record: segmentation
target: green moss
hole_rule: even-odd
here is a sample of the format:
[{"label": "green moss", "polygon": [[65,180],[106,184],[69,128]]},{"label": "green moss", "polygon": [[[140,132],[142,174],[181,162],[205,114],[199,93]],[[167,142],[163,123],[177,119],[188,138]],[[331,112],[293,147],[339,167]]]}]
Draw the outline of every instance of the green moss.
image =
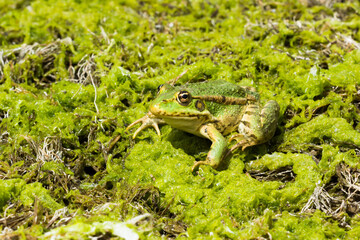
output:
[{"label": "green moss", "polygon": [[55,201],[49,194],[48,190],[44,189],[41,183],[30,183],[32,184],[27,184],[21,192],[19,197],[20,201],[22,201],[25,206],[30,206],[34,204],[35,198],[37,198],[41,204],[45,207],[49,209],[53,212],[58,209],[62,207],[62,205]]},{"label": "green moss", "polygon": [[359,50],[355,50],[347,54],[342,63],[335,64],[329,67],[329,70],[325,72],[327,77],[332,85],[347,88],[353,88],[356,84],[359,85],[359,81],[360,73],[359,69],[356,66],[359,64],[360,60],[360,52]]},{"label": "green moss", "polygon": [[53,212],[58,209],[61,208],[61,204],[57,203],[49,194],[48,190],[46,190],[40,183],[36,183],[26,184],[25,180],[19,179],[13,179],[9,180],[1,180],[0,185],[1,190],[0,201],[1,204],[0,207],[4,207],[10,199],[17,199],[17,198],[21,201],[24,206],[32,206],[34,203],[36,197],[42,205],[47,208]]},{"label": "green moss", "polygon": [[359,164],[358,159],[354,150],[352,150],[344,152],[340,152],[338,148],[337,147],[333,147],[329,145],[323,145],[323,153],[320,163],[319,161],[319,166],[321,170],[321,171],[324,175],[323,180],[324,184],[330,181],[332,176],[334,176],[336,171],[336,167],[341,163],[344,163],[355,169],[359,168]]},{"label": "green moss", "polygon": [[291,207],[296,208],[300,206],[305,202],[312,193],[316,185],[321,179],[321,175],[317,166],[310,156],[303,154],[290,154],[292,153],[284,154],[276,153],[271,155],[266,155],[262,158],[256,161],[250,162],[248,166],[248,170],[275,170],[282,167],[288,166],[292,166],[292,170],[296,175],[295,181],[287,183],[281,190],[275,191],[272,193],[275,199],[280,199],[280,205],[283,206],[291,204],[297,204]]},{"label": "green moss", "polygon": [[7,204],[10,199],[16,196],[18,196],[25,185],[26,184],[25,181],[24,181],[20,179],[12,179],[8,180],[1,180],[0,183],[0,208],[2,208]]},{"label": "green moss", "polygon": [[277,239],[288,238],[296,237],[300,239],[329,239],[344,238],[346,234],[345,235],[345,230],[339,227],[336,222],[330,222],[324,221],[325,215],[318,211],[310,217],[308,216],[302,216],[300,217],[291,215],[287,212],[283,213],[280,219],[273,223],[273,228],[270,232],[272,237]]},{"label": "green moss", "polygon": [[321,115],[308,122],[297,127],[292,130],[285,133],[284,138],[284,142],[279,148],[298,150],[303,149],[310,145],[314,143],[321,143],[331,142],[335,144],[342,145],[353,145],[357,146],[360,145],[360,133],[353,129],[353,128],[345,119],[341,118],[331,118]]},{"label": "green moss", "polygon": [[69,170],[69,169],[65,167],[63,163],[49,162],[45,162],[43,166],[42,165],[41,170],[45,172],[48,171],[54,171],[55,174],[60,174],[65,173],[69,175],[73,175],[73,172]]},{"label": "green moss", "polygon": [[[197,224],[189,229],[190,236],[194,237],[201,233],[213,233],[220,237],[235,237],[238,230],[234,229],[228,216],[219,217],[227,212],[238,221],[250,220],[252,216],[260,214],[267,208],[275,209],[280,206],[284,209],[299,209],[305,203],[315,187],[316,183],[320,181],[321,176],[315,163],[309,155],[295,154],[280,154],[266,155],[262,158],[249,164],[248,170],[258,170],[266,168],[271,170],[290,165],[297,176],[295,181],[287,184],[280,190],[281,182],[259,182],[242,173],[244,165],[239,161],[233,160],[228,170],[217,173],[209,167],[202,168],[200,176],[194,177],[189,170],[193,163],[193,159],[188,157],[181,149],[175,151],[169,142],[156,140],[150,144],[142,141],[135,145],[125,162],[125,166],[129,181],[133,183],[146,183],[151,182],[165,194],[165,199],[173,202],[171,209],[176,213],[182,213],[185,222],[190,223],[195,220]],[[123,175],[122,171],[118,168],[118,174]]]}]

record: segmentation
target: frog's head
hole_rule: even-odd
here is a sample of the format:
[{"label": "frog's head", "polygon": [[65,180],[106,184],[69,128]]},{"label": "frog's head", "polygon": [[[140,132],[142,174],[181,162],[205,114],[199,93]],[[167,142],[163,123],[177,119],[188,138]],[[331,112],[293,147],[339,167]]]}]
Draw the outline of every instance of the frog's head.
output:
[{"label": "frog's head", "polygon": [[166,119],[178,119],[184,121],[188,120],[201,119],[203,120],[208,118],[210,116],[210,112],[206,108],[205,104],[202,100],[194,98],[191,93],[191,90],[187,89],[182,89],[166,84],[159,86],[159,95],[153,102],[150,106],[150,112],[154,114],[155,116]]}]

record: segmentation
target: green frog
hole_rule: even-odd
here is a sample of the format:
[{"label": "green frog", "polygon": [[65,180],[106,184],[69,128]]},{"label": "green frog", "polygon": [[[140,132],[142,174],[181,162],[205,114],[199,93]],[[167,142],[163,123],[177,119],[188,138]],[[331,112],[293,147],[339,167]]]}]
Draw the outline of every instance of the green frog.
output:
[{"label": "green frog", "polygon": [[[203,164],[209,165],[216,169],[223,164],[227,156],[236,149],[241,147],[243,151],[247,147],[260,144],[265,142],[272,138],[276,129],[279,116],[279,106],[277,102],[272,100],[267,102],[262,108],[259,101],[259,95],[253,88],[240,86],[221,80],[210,81],[197,83],[190,83],[179,86],[173,86],[169,84],[160,85],[158,89],[158,95],[149,108],[149,112],[143,117],[137,120],[128,126],[127,130],[139,123],[143,123],[133,134],[134,140],[139,132],[148,127],[153,127],[160,137],[159,124],[168,124],[173,127],[198,136],[211,140],[212,144],[205,161],[196,161],[191,170],[195,171]],[[228,142],[224,136],[234,132],[237,128],[239,132],[229,137],[229,142],[236,140],[235,145],[228,151]]]}]

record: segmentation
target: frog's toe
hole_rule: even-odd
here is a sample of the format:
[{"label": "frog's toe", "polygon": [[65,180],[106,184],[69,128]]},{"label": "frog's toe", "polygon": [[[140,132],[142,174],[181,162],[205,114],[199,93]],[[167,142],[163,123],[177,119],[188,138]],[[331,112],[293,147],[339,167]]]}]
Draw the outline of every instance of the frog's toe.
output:
[{"label": "frog's toe", "polygon": [[128,131],[134,126],[140,122],[142,122],[142,119],[144,118],[141,118],[135,121],[129,125],[127,127],[125,130]]},{"label": "frog's toe", "polygon": [[232,135],[229,139],[229,142],[233,142],[231,141],[236,140],[238,142],[242,141],[244,138],[245,137],[241,134],[236,134]]},{"label": "frog's toe", "polygon": [[245,139],[243,135],[239,134],[232,136],[229,140],[229,142],[236,140],[237,143],[229,150],[229,152],[233,152],[237,149],[241,147],[242,151],[243,151],[248,147],[254,145],[246,139]]},{"label": "frog's toe", "polygon": [[154,123],[153,121],[152,126],[156,131],[159,137],[160,135],[161,137],[161,133],[158,125],[155,121]]},{"label": "frog's toe", "polygon": [[197,163],[196,161],[192,167],[192,169],[191,169],[193,173],[197,171],[198,171],[199,167],[202,165],[208,165],[210,164],[206,161],[197,161]]},{"label": "frog's toe", "polygon": [[242,152],[243,151],[248,147],[253,146],[258,144],[258,143],[254,141],[250,141],[246,139],[244,139],[242,140],[237,142],[230,150],[230,152],[234,152],[237,149],[241,147]]},{"label": "frog's toe", "polygon": [[149,126],[147,126],[143,124],[137,129],[136,130],[133,135],[132,138],[135,139],[139,132],[148,127]]}]

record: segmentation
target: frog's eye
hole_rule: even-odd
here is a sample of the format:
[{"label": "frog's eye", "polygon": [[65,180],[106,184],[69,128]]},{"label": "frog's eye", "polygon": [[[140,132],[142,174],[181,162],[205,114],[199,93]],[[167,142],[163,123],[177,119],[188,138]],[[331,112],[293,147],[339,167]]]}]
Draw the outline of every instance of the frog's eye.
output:
[{"label": "frog's eye", "polygon": [[186,106],[190,103],[192,99],[191,95],[188,91],[182,90],[184,91],[180,91],[177,96],[177,101],[178,101],[180,105]]}]

